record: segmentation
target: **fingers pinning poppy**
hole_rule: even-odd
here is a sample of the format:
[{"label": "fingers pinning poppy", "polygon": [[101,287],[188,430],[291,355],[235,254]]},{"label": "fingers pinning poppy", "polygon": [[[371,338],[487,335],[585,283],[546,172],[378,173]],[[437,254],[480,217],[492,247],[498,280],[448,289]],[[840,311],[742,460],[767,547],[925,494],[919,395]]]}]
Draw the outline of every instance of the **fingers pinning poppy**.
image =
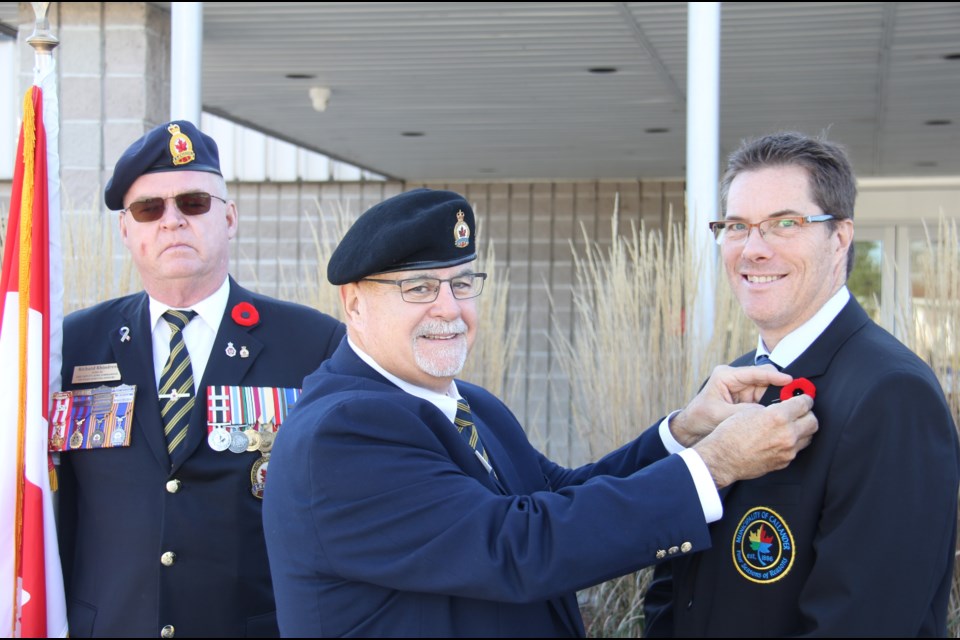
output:
[{"label": "fingers pinning poppy", "polygon": [[253,305],[247,302],[240,302],[231,309],[231,318],[239,325],[247,327],[253,326],[259,323],[260,318],[259,313]]},{"label": "fingers pinning poppy", "polygon": [[797,378],[781,389],[780,398],[782,402],[792,397],[804,394],[808,395],[814,399],[816,395],[816,389],[814,384],[805,378]]}]

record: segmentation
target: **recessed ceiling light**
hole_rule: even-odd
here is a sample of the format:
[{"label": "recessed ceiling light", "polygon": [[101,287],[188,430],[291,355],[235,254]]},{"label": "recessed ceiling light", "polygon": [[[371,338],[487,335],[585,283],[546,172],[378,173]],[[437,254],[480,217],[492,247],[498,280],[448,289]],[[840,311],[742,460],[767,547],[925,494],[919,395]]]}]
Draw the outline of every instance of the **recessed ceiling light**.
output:
[{"label": "recessed ceiling light", "polygon": [[415,131],[406,131],[401,133],[401,136],[406,137],[421,137],[425,136],[425,132]]},{"label": "recessed ceiling light", "polygon": [[592,74],[612,74],[617,72],[619,68],[613,67],[594,67],[588,69],[588,72]]},{"label": "recessed ceiling light", "polygon": [[938,166],[938,162],[934,161],[919,161],[914,164],[918,167],[930,168]]},{"label": "recessed ceiling light", "polygon": [[959,60],[960,60],[960,52],[953,52],[955,53],[944,54],[943,59],[952,61]]},{"label": "recessed ceiling light", "polygon": [[313,79],[316,77],[314,74],[296,73],[291,73],[285,75],[286,78],[291,79]]},{"label": "recessed ceiling light", "polygon": [[928,126],[942,126],[949,125],[953,123],[953,121],[948,119],[933,119],[927,120],[924,124]]},{"label": "recessed ceiling light", "polygon": [[665,127],[653,127],[644,129],[644,132],[650,134],[655,134],[666,133],[670,131],[670,129]]}]

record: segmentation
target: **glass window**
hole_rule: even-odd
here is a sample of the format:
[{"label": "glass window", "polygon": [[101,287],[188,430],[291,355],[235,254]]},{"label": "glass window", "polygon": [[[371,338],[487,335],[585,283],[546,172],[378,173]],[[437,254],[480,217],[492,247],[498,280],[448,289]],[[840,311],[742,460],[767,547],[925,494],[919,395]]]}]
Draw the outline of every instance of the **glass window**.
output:
[{"label": "glass window", "polygon": [[851,292],[873,320],[879,322],[880,318],[881,293],[882,277],[881,270],[882,248],[882,241],[876,240],[868,241],[855,241],[855,258],[854,267],[848,279],[847,285]]}]

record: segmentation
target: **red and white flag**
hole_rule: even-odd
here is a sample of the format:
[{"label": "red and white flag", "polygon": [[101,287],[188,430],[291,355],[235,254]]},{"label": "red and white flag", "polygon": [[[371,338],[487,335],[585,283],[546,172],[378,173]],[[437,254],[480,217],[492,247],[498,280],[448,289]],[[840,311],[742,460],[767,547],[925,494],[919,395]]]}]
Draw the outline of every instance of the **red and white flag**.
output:
[{"label": "red and white flag", "polygon": [[62,335],[62,279],[59,219],[59,164],[57,149],[58,118],[53,66],[25,96],[0,281],[0,471],[0,635],[15,637],[64,637],[67,632],[66,611],[51,492],[51,461],[47,450],[50,392],[59,388]]}]

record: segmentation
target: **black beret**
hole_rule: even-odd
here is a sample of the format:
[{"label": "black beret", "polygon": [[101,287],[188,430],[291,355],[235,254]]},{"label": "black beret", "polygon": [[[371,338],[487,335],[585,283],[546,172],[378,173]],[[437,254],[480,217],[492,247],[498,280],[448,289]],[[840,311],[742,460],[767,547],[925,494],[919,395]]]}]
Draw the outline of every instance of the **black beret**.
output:
[{"label": "black beret", "polygon": [[183,170],[207,172],[221,175],[218,147],[211,137],[199,131],[192,122],[180,120],[155,127],[127,148],[116,164],[113,175],[105,189],[105,204],[111,210],[122,210],[124,196],[134,181],[142,175],[149,173]]},{"label": "black beret", "polygon": [[360,216],[346,233],[330,258],[327,268],[327,280],[334,285],[348,284],[377,273],[450,267],[476,259],[476,239],[474,214],[468,202],[460,195],[454,192],[421,188],[394,196],[372,207]]}]

